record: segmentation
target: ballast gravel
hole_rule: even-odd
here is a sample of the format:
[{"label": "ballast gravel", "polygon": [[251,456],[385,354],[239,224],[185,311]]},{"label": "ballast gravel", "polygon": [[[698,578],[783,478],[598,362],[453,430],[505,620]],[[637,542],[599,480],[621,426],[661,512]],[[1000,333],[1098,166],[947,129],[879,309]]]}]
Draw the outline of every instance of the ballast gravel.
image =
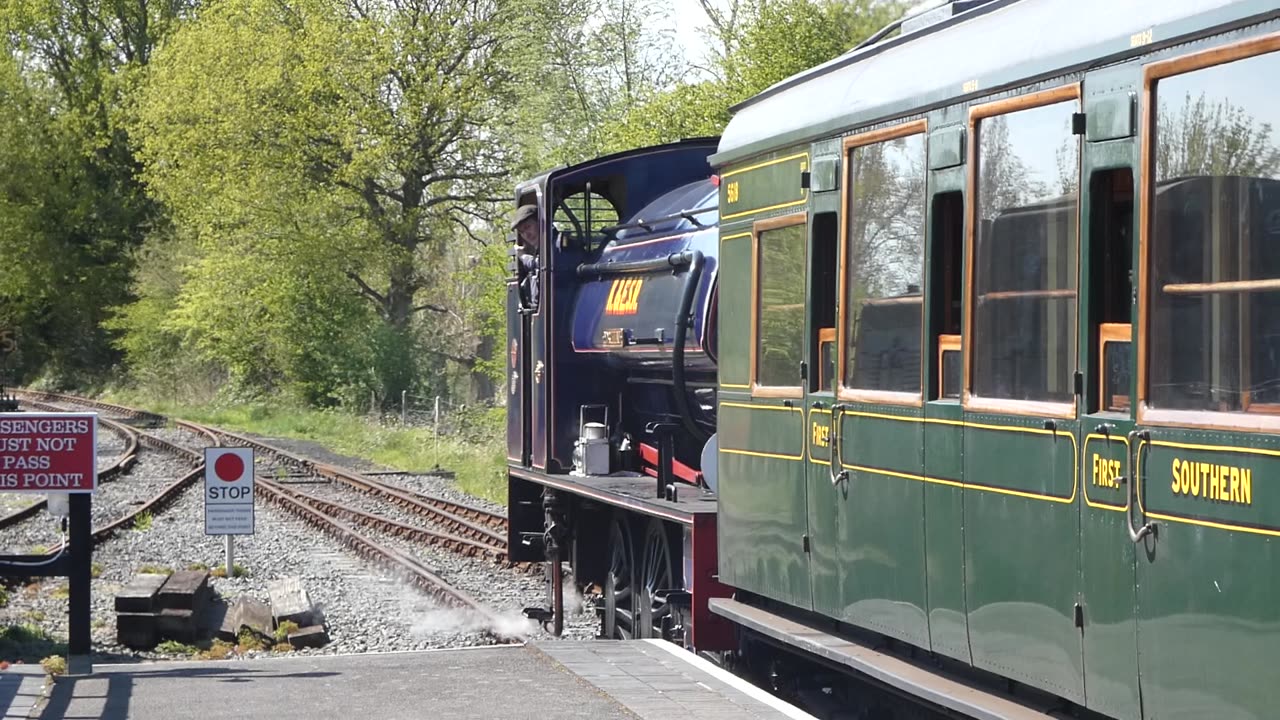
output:
[{"label": "ballast gravel", "polygon": [[[247,657],[290,654],[327,654],[413,650],[491,644],[512,639],[548,639],[550,633],[521,614],[522,607],[547,607],[543,577],[399,540],[393,541],[459,588],[491,607],[501,621],[501,640],[466,613],[445,606],[380,566],[359,556],[338,541],[275,506],[259,501],[255,513],[255,535],[234,538],[234,563],[248,571],[245,577],[209,578],[215,595],[228,602],[245,593],[267,602],[269,582],[287,576],[299,576],[313,603],[323,611],[331,642],[324,648],[282,652],[252,651]],[[225,537],[204,535],[202,481],[198,479],[170,505],[152,518],[149,528],[121,531],[94,550],[96,577],[92,584],[92,630],[96,662],[186,658],[185,654],[130,650],[115,643],[114,595],[139,571],[171,571],[197,566],[217,569],[225,563]],[[49,578],[12,590],[9,605],[0,609],[0,625],[30,622],[61,639],[67,636],[66,580]],[[566,581],[564,639],[594,638],[598,624],[594,610]],[[128,482],[141,470],[149,486],[153,475],[172,482],[190,469],[188,462],[144,448],[134,469],[115,482]],[[390,475],[382,479],[501,512],[501,507],[461,493],[445,478],[417,475]],[[184,430],[156,433],[195,450],[203,443]],[[46,512],[35,519],[49,527],[55,523]],[[342,462],[359,470],[370,470],[368,463]],[[335,464],[344,459],[331,454],[318,459]],[[290,441],[270,439],[273,444],[287,447]],[[294,451],[312,458],[313,453],[295,447]]]}]

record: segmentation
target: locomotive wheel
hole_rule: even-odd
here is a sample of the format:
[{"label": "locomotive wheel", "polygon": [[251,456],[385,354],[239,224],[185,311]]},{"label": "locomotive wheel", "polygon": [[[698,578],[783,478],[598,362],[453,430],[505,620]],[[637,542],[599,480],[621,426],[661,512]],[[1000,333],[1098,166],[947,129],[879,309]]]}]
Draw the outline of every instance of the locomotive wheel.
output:
[{"label": "locomotive wheel", "polygon": [[609,535],[610,565],[603,589],[602,636],[609,639],[630,639],[635,636],[634,589],[634,555],[629,534],[626,529],[624,516],[616,516],[611,520]]},{"label": "locomotive wheel", "polygon": [[650,521],[645,536],[638,601],[639,605],[638,637],[663,638],[663,622],[671,613],[671,607],[664,603],[660,603],[655,597],[657,592],[674,588],[672,555],[665,526],[663,522],[655,518]]}]

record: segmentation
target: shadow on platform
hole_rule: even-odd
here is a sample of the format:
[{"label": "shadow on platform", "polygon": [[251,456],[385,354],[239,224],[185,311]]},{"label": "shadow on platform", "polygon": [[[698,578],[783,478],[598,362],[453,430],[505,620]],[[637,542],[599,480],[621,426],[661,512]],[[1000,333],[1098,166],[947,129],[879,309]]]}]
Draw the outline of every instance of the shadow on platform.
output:
[{"label": "shadow on platform", "polygon": [[[194,667],[176,668],[164,666],[113,669],[110,664],[96,665],[92,675],[60,678],[55,682],[47,702],[37,717],[43,720],[59,719],[76,720],[124,720],[130,717],[130,704],[137,684],[144,682],[202,679],[219,683],[238,684],[270,679],[315,679],[332,677],[341,673],[322,671],[282,672],[273,670],[269,667],[253,668],[235,667]],[[190,708],[194,713],[198,703],[207,698],[190,698],[193,704]]]}]

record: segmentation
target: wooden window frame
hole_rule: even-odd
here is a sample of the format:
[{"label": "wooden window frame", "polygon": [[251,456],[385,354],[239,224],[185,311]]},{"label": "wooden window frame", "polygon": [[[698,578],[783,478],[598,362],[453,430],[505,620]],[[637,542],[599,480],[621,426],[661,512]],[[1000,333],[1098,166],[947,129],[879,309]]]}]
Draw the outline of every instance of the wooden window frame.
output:
[{"label": "wooden window frame", "polygon": [[[965,276],[964,309],[962,336],[969,340],[964,343],[962,377],[962,405],[965,410],[1013,415],[1074,419],[1077,415],[1077,397],[1069,402],[1033,401],[983,397],[972,394],[974,341],[973,334],[975,288],[974,283],[974,265],[976,261],[977,215],[980,194],[978,170],[981,139],[977,129],[982,120],[1074,99],[1079,113],[1082,100],[1081,83],[1074,82],[1057,87],[971,107],[969,111],[967,187],[965,194]],[[1077,297],[1080,291],[1080,266],[1079,262],[1081,198],[1077,192],[1076,209],[1075,247],[1077,256],[1077,270],[1073,295]],[[1072,337],[1078,337],[1080,321],[1078,303]],[[1082,152],[1077,157],[1077,175],[1079,175]]]},{"label": "wooden window frame", "polygon": [[1117,342],[1132,342],[1132,327],[1130,323],[1100,323],[1099,328],[1099,342],[1098,357],[1099,361],[1098,392],[1099,412],[1128,413],[1132,412],[1132,398],[1127,394],[1120,396],[1128,403],[1126,407],[1118,410],[1107,408],[1106,381],[1106,351],[1108,343]]},{"label": "wooden window frame", "polygon": [[943,358],[945,352],[962,352],[962,335],[946,334],[940,334],[938,338],[937,360],[938,368],[938,396],[936,400],[949,402],[952,400],[945,396],[945,389]]},{"label": "wooden window frame", "polygon": [[[1165,426],[1246,432],[1280,432],[1280,406],[1269,404],[1250,404],[1247,392],[1242,399],[1243,411],[1158,409],[1148,405],[1148,357],[1150,316],[1150,251],[1155,182],[1156,86],[1159,80],[1280,51],[1280,31],[1259,37],[1251,38],[1151,63],[1145,66],[1143,74],[1143,91],[1139,206],[1138,313],[1137,422],[1142,425]],[[1174,285],[1175,291],[1196,292],[1197,287],[1225,292],[1246,292],[1257,289],[1269,289],[1253,283],[1270,283],[1271,280],[1215,283],[1194,283]]]},{"label": "wooden window frame", "polygon": [[[751,292],[752,296],[751,319],[750,379],[752,397],[799,399],[803,397],[805,389],[803,384],[783,386],[760,385],[758,381],[758,352],[760,336],[759,325],[761,294],[759,279],[761,259],[760,254],[760,235],[765,232],[798,225],[808,226],[808,211],[803,211],[755,221],[751,232],[752,252]],[[808,270],[809,239],[806,231],[803,246],[805,253],[805,273],[807,278]],[[796,376],[799,381],[799,368],[796,367]],[[804,345],[801,349],[802,359],[804,354]],[[805,282],[806,278],[801,278],[801,283]]]},{"label": "wooden window frame", "polygon": [[[925,318],[924,317],[925,264],[923,254],[920,259],[921,271],[920,325],[921,337],[920,390],[914,393],[909,392],[852,388],[845,385],[847,339],[846,334],[846,314],[849,310],[846,295],[847,263],[849,248],[848,227],[852,186],[852,168],[848,160],[851,150],[886,141],[918,135],[924,136],[926,151],[928,146],[928,123],[924,118],[846,137],[843,141],[841,161],[844,167],[843,175],[838,256],[837,324],[837,396],[839,400],[867,403],[919,407],[923,405],[925,364],[923,360]],[[927,218],[929,198],[927,173],[923,208]],[[924,240],[928,237],[927,226]]]},{"label": "wooden window frame", "polygon": [[[829,384],[831,378],[824,378],[822,375],[823,368],[819,365],[822,357],[822,348],[825,343],[832,343],[834,346],[838,341],[837,331],[835,327],[819,328],[817,346],[818,354],[814,364],[817,368],[819,381],[818,385],[819,389],[818,392],[829,392],[830,385]],[[838,345],[835,349],[838,351]]]}]

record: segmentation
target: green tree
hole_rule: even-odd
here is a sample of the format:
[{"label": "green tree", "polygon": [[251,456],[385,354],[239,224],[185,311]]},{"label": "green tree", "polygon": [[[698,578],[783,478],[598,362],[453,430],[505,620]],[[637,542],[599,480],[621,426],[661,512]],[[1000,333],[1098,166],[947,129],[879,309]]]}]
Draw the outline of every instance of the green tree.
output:
[{"label": "green tree", "polygon": [[[406,0],[388,5],[352,0],[229,0],[209,7],[157,55],[140,96],[137,128],[149,182],[183,231],[198,239],[205,257],[195,266],[174,321],[196,333],[205,349],[248,368],[220,345],[247,320],[286,322],[288,333],[262,325],[237,353],[280,346],[273,372],[283,372],[291,385],[311,387],[312,373],[333,365],[322,350],[339,333],[360,337],[365,327],[335,328],[330,316],[353,321],[358,315],[342,299],[360,298],[379,323],[371,332],[377,391],[389,399],[410,386],[420,362],[414,322],[422,312],[445,316],[451,311],[435,299],[440,281],[437,271],[450,245],[464,241],[495,216],[516,158],[511,145],[517,84],[523,61],[524,8],[510,0]],[[304,362],[283,362],[285,339],[313,348]],[[316,385],[332,389],[350,380],[349,368]],[[248,283],[257,276],[273,286],[256,292]],[[243,378],[254,383],[275,382],[270,377]]]},{"label": "green tree", "polygon": [[604,149],[612,151],[676,140],[685,137],[719,135],[731,117],[730,107],[789,77],[841,55],[899,15],[903,5],[872,0],[781,0],[757,4],[732,1],[726,6],[704,2],[718,48],[710,78],[696,82],[682,82],[653,94],[643,103],[631,107],[621,118],[609,122]]},{"label": "green tree", "polygon": [[779,0],[761,4],[736,22],[742,33],[736,41],[734,51],[724,60],[724,76],[732,103],[744,100],[783,80],[848,52],[860,42],[902,14],[904,7],[901,3],[873,0]]},{"label": "green tree", "polygon": [[43,370],[60,382],[89,373],[100,374],[116,359],[101,323],[105,307],[127,297],[130,252],[140,244],[148,227],[162,222],[137,180],[137,164],[123,124],[130,87],[156,46],[189,9],[190,0],[14,0],[0,5],[5,91],[0,106],[6,120],[5,141],[22,143],[0,160],[0,174],[9,186],[4,191],[6,237],[0,238],[9,258],[25,256],[23,265],[9,264],[1,281],[7,288],[6,313],[15,318],[23,339],[22,375],[30,376]]}]

